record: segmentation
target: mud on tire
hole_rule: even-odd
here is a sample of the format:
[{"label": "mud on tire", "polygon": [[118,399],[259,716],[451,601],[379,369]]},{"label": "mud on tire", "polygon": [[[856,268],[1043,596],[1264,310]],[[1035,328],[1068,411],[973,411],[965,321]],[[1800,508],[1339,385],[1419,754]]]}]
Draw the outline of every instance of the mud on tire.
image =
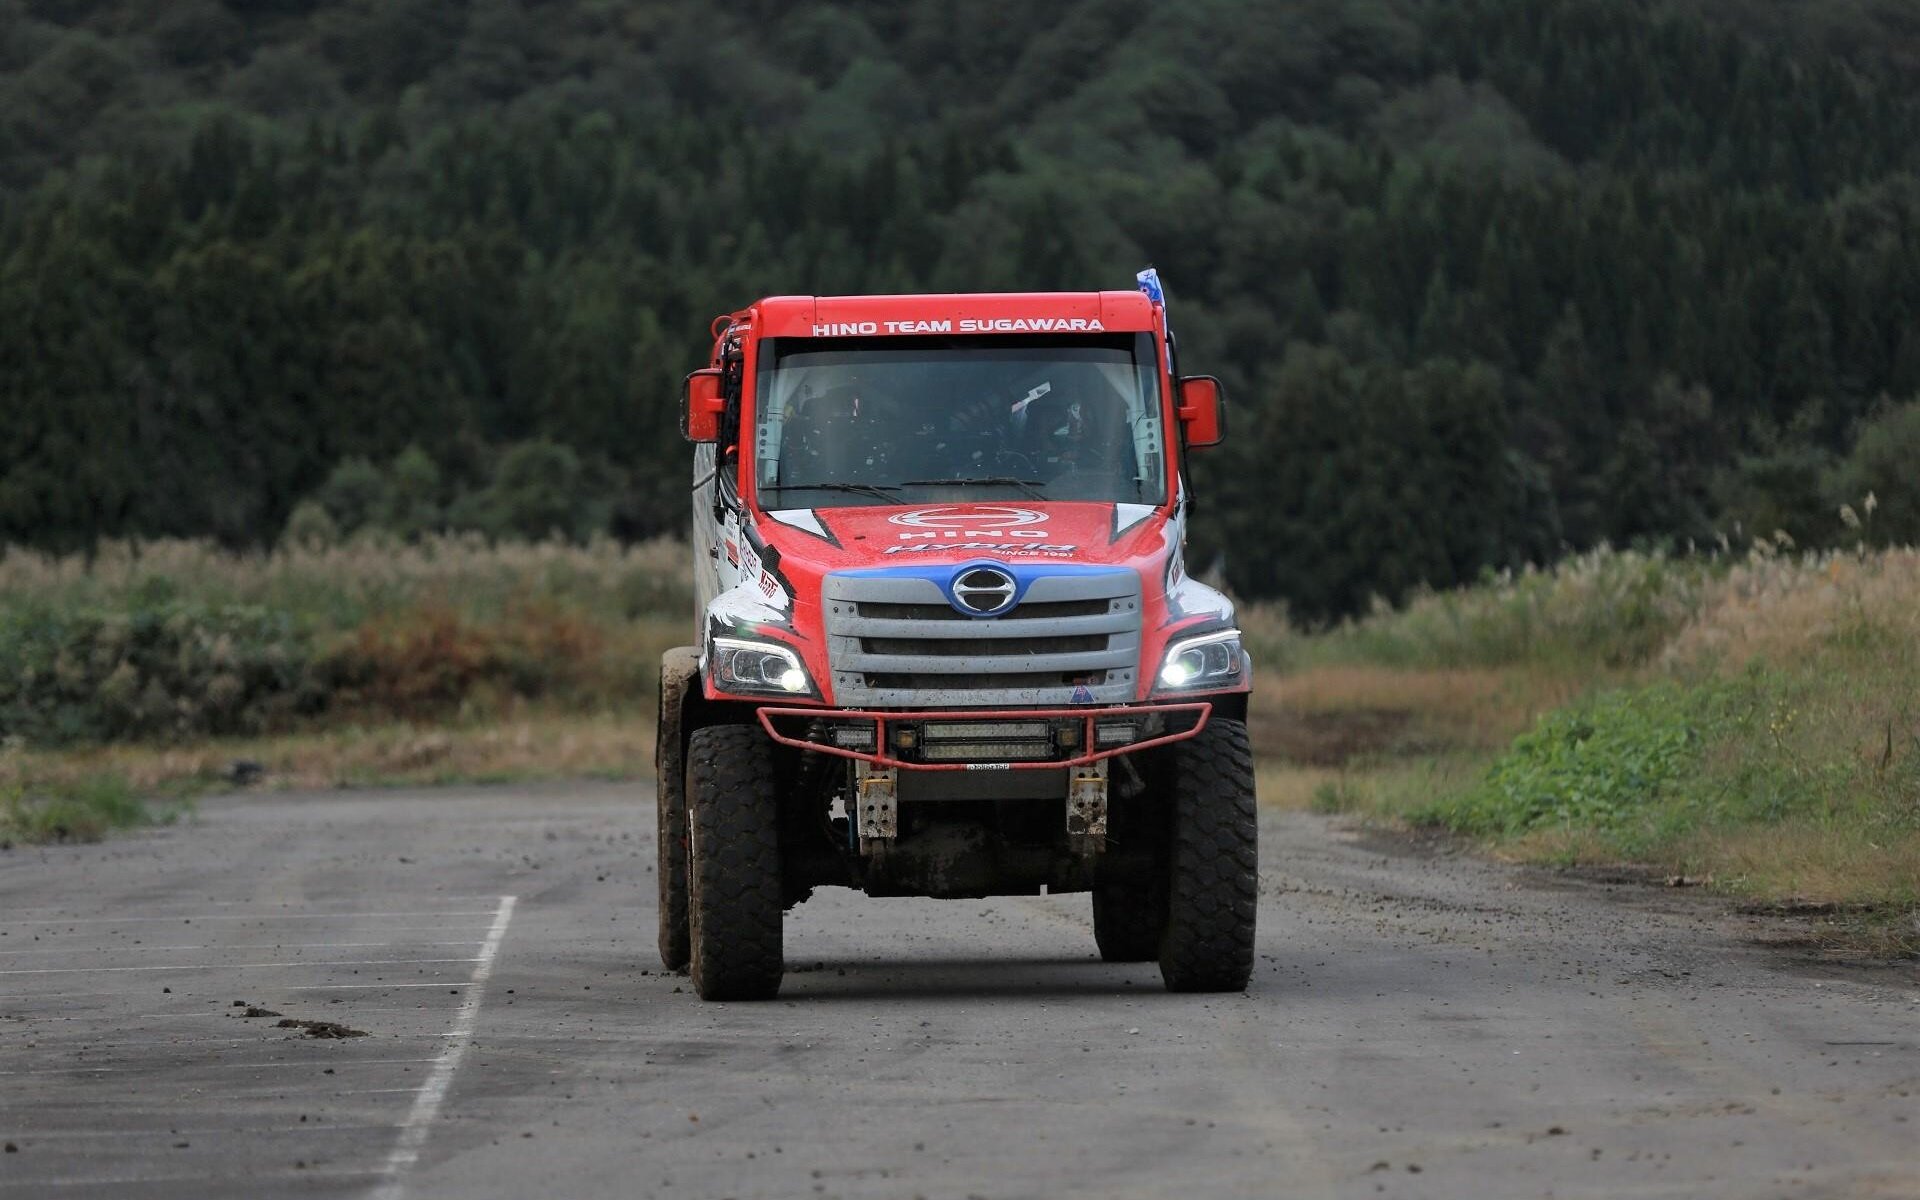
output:
[{"label": "mud on tire", "polygon": [[669,971],[685,971],[690,959],[689,898],[686,795],[684,765],[677,737],[661,744],[657,776],[657,863],[659,931],[658,942],[661,964]]},{"label": "mud on tire", "polygon": [[685,777],[689,831],[689,923],[691,976],[697,993],[705,1000],[768,999],[777,993],[782,977],[782,866],[778,833],[779,817],[771,741],[753,726],[715,726],[694,731],[689,741]]},{"label": "mud on tire", "polygon": [[1252,971],[1258,883],[1257,823],[1252,760],[1245,723],[1215,718],[1195,737],[1171,746],[1172,788],[1171,836],[1166,923],[1157,954],[1167,989],[1182,992],[1236,991],[1245,988]]}]

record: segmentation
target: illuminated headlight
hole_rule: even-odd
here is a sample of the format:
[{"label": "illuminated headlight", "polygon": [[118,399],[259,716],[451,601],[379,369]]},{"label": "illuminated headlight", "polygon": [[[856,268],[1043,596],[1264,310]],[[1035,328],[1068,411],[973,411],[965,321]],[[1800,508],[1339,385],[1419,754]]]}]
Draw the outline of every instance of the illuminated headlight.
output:
[{"label": "illuminated headlight", "polygon": [[796,654],[785,646],[773,643],[718,637],[713,640],[710,666],[716,686],[725,692],[788,695],[807,693],[812,682]]},{"label": "illuminated headlight", "polygon": [[1237,682],[1242,677],[1242,658],[1239,630],[1229,630],[1180,640],[1169,646],[1159,673],[1160,686],[1170,689],[1189,689],[1221,686]]}]

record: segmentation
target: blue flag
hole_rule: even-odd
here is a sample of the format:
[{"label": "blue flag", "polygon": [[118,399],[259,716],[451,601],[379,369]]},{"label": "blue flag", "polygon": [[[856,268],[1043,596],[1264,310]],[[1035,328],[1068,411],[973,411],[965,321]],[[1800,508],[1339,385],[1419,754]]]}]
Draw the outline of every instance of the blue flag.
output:
[{"label": "blue flag", "polygon": [[1145,293],[1151,300],[1164,304],[1165,300],[1163,288],[1156,269],[1151,266],[1138,272],[1136,278],[1139,290]]}]

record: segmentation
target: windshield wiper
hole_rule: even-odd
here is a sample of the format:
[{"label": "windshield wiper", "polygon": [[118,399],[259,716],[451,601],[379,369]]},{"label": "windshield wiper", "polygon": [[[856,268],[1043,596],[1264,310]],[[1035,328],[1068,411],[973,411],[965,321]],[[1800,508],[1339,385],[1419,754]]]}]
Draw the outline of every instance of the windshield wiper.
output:
[{"label": "windshield wiper", "polygon": [[1048,498],[1040,488],[1043,481],[1022,479],[1011,477],[958,477],[946,479],[929,479],[904,481],[903,486],[934,486],[960,484],[979,484],[1013,486],[1021,488],[1024,493],[1031,498],[1044,500]]},{"label": "windshield wiper", "polygon": [[775,485],[771,490],[782,491],[801,489],[812,489],[836,491],[870,496],[883,500],[892,501],[899,490],[899,486],[887,485],[824,481],[809,483],[791,483]]}]

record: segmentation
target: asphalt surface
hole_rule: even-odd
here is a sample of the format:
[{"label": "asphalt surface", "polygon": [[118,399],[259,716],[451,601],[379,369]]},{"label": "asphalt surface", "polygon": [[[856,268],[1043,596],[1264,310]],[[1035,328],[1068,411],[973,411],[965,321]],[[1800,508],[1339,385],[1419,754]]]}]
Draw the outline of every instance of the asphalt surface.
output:
[{"label": "asphalt surface", "polygon": [[[1307,815],[1266,819],[1259,966],[1246,995],[1168,996],[1152,967],[1098,963],[1083,895],[952,902],[878,900],[827,889],[788,916],[786,988],[774,1003],[705,1005],[655,960],[650,796],[643,786],[580,786],[234,797],[205,804],[195,824],[90,846],[10,850],[0,866],[0,1196],[1314,1197],[1920,1197],[1920,981],[1911,969],[1839,968],[1763,940],[1779,930],[1696,893],[1563,879],[1370,838]],[[367,1036],[324,1038],[280,1020],[329,1021]]]}]

